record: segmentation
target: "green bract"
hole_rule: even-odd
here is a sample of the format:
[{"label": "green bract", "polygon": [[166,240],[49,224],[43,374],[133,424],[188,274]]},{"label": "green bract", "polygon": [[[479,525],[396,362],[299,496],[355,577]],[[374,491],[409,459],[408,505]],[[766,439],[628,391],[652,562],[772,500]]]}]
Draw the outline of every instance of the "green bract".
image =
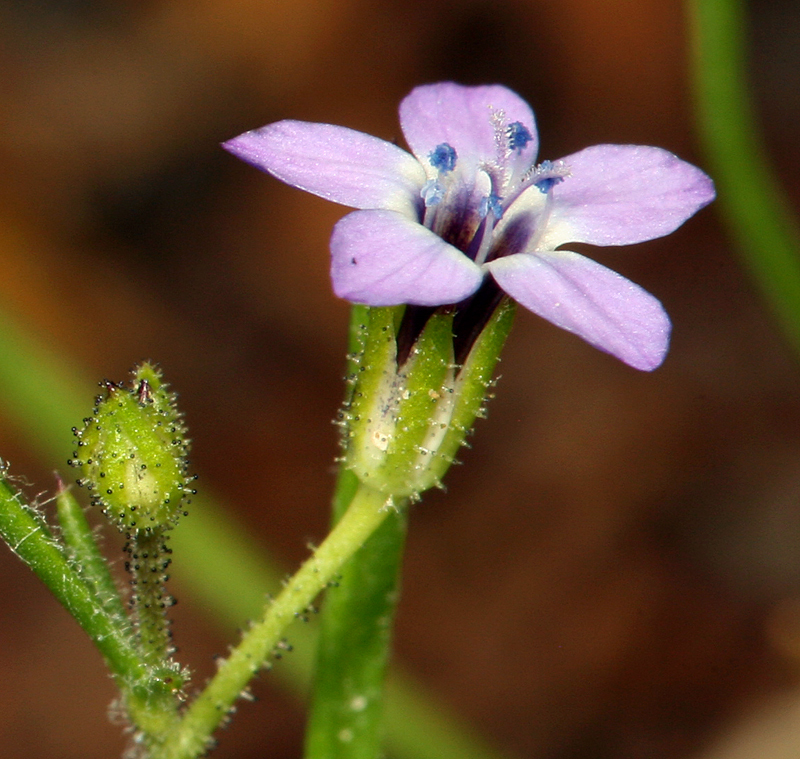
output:
[{"label": "green bract", "polygon": [[146,362],[134,370],[130,388],[107,381],[102,383],[106,392],[97,398],[93,415],[85,420],[83,429],[74,429],[78,446],[71,464],[81,470],[82,474],[79,484],[87,486],[93,500],[121,531],[144,530],[173,525],[180,515],[183,497],[190,492],[187,471],[188,440],[182,419],[176,408],[174,395],[168,391],[162,381],[160,371]]}]

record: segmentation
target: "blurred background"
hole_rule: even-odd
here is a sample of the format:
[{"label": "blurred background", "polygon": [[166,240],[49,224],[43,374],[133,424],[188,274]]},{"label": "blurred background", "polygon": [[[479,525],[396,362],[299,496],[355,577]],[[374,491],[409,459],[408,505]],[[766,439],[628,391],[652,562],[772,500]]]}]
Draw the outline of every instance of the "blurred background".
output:
[{"label": "blurred background", "polygon": [[[509,85],[533,105],[541,133],[541,157],[553,159],[599,142],[657,144],[703,166],[692,131],[683,7],[675,0],[264,0],[0,0],[0,287],[1,306],[86,374],[86,414],[101,378],[121,380],[140,359],[156,359],[179,395],[190,426],[200,487],[224,494],[235,517],[289,570],[325,535],[337,442],[332,420],[341,398],[348,307],[329,290],[327,241],[332,225],[346,210],[284,186],[220,150],[219,141],[283,117],[343,124],[391,140],[400,138],[396,104],[415,84],[441,80]],[[661,298],[675,323],[671,354],[655,374],[639,373],[522,310],[505,352],[497,395],[443,494],[434,492],[413,508],[394,657],[497,746],[514,756],[547,759],[674,759],[746,749],[742,757],[798,756],[800,742],[800,368],[742,267],[712,205],[670,237],[630,248],[593,250],[591,254]],[[94,648],[28,570],[3,547],[0,563],[0,757],[101,759],[120,755],[127,739],[107,716],[114,689]],[[772,157],[796,205],[800,202],[800,5],[790,0],[750,2],[754,83]],[[302,708],[264,675],[220,740],[218,759],[280,759],[300,756]],[[175,641],[201,684],[237,632],[215,623],[176,584]],[[69,478],[65,462],[49,460],[27,442],[6,403],[0,398],[0,453],[45,501],[56,469]],[[765,714],[773,748],[736,738],[754,714]]]}]

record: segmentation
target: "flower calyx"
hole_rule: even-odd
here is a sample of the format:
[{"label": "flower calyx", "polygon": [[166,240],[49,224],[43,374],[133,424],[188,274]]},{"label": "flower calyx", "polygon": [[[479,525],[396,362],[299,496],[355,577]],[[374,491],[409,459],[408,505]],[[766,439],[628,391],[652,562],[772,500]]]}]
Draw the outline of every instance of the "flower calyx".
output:
[{"label": "flower calyx", "polygon": [[453,330],[455,311],[451,309],[439,309],[431,314],[408,349],[398,353],[398,334],[403,325],[405,308],[370,308],[359,332],[360,348],[350,359],[355,370],[349,378],[351,392],[338,420],[343,430],[343,465],[354,472],[361,482],[396,499],[408,498],[415,500],[430,487],[442,487],[442,479],[483,409],[499,354],[510,329],[514,311],[514,303],[505,298],[476,338],[464,363],[456,363]]}]

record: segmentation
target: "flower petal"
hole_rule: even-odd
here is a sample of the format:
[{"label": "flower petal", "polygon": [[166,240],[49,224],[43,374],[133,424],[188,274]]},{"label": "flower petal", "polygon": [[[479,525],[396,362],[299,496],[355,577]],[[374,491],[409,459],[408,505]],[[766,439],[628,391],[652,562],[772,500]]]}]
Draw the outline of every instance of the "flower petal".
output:
[{"label": "flower petal", "polygon": [[475,263],[422,225],[414,223],[395,211],[367,211],[349,213],[335,225],[331,240],[333,289],[338,296],[354,302],[375,306],[407,304],[432,306],[458,302],[472,294],[479,287],[484,274]]},{"label": "flower petal", "polygon": [[471,87],[447,82],[417,87],[402,101],[399,109],[401,126],[406,140],[414,153],[428,171],[429,167],[428,156],[433,149],[444,142],[455,148],[459,163],[477,167],[478,163],[498,161],[498,150],[495,126],[491,115],[503,111],[506,125],[520,121],[529,131],[532,138],[513,161],[524,163],[526,168],[531,165],[538,151],[538,139],[533,112],[525,101],[506,87],[495,85]]},{"label": "flower petal", "polygon": [[413,156],[393,144],[372,136],[340,126],[285,120],[239,135],[222,145],[231,153],[289,184],[332,201],[357,208],[375,208],[395,210],[415,218],[421,203],[420,190],[427,179],[424,170]]},{"label": "flower petal", "polygon": [[502,289],[522,305],[558,326],[578,335],[594,346],[613,355],[635,368],[650,371],[661,365],[668,349],[670,322],[659,301],[637,285],[609,269],[576,253],[564,251],[518,254],[495,260],[486,265]]},{"label": "flower petal", "polygon": [[653,147],[624,145],[596,145],[561,159],[571,169],[571,175],[552,189],[552,209],[547,229],[538,247],[549,251],[566,242],[583,242],[599,245],[624,245],[660,237],[670,233],[715,197],[713,181],[702,171],[665,150]]}]

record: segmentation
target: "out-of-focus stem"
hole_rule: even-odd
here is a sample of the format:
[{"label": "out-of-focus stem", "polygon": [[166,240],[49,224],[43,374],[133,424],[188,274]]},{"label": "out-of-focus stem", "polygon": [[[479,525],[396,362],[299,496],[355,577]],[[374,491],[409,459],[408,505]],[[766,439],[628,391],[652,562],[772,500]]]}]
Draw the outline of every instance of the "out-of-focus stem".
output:
[{"label": "out-of-focus stem", "polygon": [[691,65],[698,130],[710,169],[717,186],[719,208],[740,249],[741,255],[781,323],[784,331],[796,349],[800,352],[800,228],[767,157],[750,93],[747,70],[745,6],[743,0],[687,0],[692,39]]}]

